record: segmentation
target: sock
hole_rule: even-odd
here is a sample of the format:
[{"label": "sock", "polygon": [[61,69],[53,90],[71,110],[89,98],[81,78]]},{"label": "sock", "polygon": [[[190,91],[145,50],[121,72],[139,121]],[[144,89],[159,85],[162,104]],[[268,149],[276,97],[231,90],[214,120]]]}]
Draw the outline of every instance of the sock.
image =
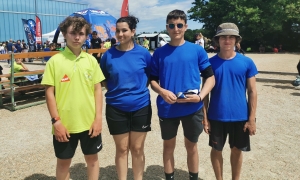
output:
[{"label": "sock", "polygon": [[174,180],[174,172],[173,172],[169,174],[167,173],[165,173],[166,179],[167,180]]},{"label": "sock", "polygon": [[190,172],[189,173],[190,180],[198,180],[198,173],[194,173]]}]

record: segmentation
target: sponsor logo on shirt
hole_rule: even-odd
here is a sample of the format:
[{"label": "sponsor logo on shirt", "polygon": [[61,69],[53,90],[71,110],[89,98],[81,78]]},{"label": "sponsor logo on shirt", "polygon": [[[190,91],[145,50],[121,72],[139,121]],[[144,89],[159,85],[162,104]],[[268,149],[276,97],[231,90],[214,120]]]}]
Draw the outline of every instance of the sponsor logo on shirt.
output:
[{"label": "sponsor logo on shirt", "polygon": [[65,74],[63,78],[62,77],[61,82],[66,82],[70,81],[69,77]]}]

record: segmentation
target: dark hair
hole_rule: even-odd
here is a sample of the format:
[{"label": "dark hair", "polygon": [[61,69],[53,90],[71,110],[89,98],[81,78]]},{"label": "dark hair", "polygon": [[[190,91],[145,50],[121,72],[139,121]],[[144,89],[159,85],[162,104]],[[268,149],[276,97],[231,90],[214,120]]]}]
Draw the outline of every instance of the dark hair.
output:
[{"label": "dark hair", "polygon": [[185,24],[187,23],[187,17],[184,11],[176,9],[174,10],[168,13],[170,14],[167,15],[166,22],[167,24],[168,22],[168,20],[173,19],[177,19],[181,18],[180,19],[184,20]]},{"label": "dark hair", "polygon": [[92,33],[93,35],[97,35],[97,31],[93,31]]},{"label": "dark hair", "polygon": [[115,38],[111,38],[111,46],[115,45],[116,43],[116,39]]},{"label": "dark hair", "polygon": [[[213,39],[214,44],[218,47],[220,47],[219,42],[219,40],[220,36],[215,36]],[[235,36],[236,38],[235,46],[238,42],[239,44],[242,40],[243,39],[238,36]]]},{"label": "dark hair", "polygon": [[67,33],[67,29],[71,26],[72,26],[75,32],[79,32],[83,27],[87,28],[85,30],[86,35],[88,35],[90,33],[91,29],[91,24],[88,23],[84,18],[80,16],[76,16],[72,17],[68,16],[63,22],[61,22],[59,26],[60,30],[63,34],[65,34]]},{"label": "dark hair", "polygon": [[136,29],[137,25],[137,24],[139,21],[139,19],[134,16],[133,16],[129,15],[131,16],[122,17],[117,20],[116,24],[122,22],[126,22],[128,25],[130,29],[131,30]]}]

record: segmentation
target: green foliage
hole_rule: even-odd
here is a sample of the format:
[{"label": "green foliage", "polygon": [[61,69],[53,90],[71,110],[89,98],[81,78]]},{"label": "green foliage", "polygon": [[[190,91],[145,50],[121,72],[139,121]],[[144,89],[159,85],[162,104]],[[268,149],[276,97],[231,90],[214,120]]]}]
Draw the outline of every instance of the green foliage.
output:
[{"label": "green foliage", "polygon": [[[189,19],[199,22],[204,24],[203,28],[207,33],[207,37],[214,37],[216,29],[219,24],[226,22],[233,22],[239,27],[241,36],[243,37],[243,43],[247,46],[253,46],[254,51],[258,49],[259,44],[269,45],[273,46],[274,44],[278,45],[281,44],[287,48],[296,48],[300,49],[300,43],[294,40],[300,38],[300,31],[299,27],[300,21],[300,0],[267,0],[269,1],[253,0],[250,1],[246,0],[194,0],[193,5],[188,12]],[[292,42],[296,44],[291,44]],[[285,37],[288,36],[288,39]]]}]

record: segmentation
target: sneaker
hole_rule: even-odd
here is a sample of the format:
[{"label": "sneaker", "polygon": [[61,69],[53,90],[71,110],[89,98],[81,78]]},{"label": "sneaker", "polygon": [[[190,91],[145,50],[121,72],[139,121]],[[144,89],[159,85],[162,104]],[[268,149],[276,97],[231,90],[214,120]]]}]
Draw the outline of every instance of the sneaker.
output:
[{"label": "sneaker", "polygon": [[299,86],[300,84],[300,78],[298,78],[292,82],[292,85],[295,86]]}]

